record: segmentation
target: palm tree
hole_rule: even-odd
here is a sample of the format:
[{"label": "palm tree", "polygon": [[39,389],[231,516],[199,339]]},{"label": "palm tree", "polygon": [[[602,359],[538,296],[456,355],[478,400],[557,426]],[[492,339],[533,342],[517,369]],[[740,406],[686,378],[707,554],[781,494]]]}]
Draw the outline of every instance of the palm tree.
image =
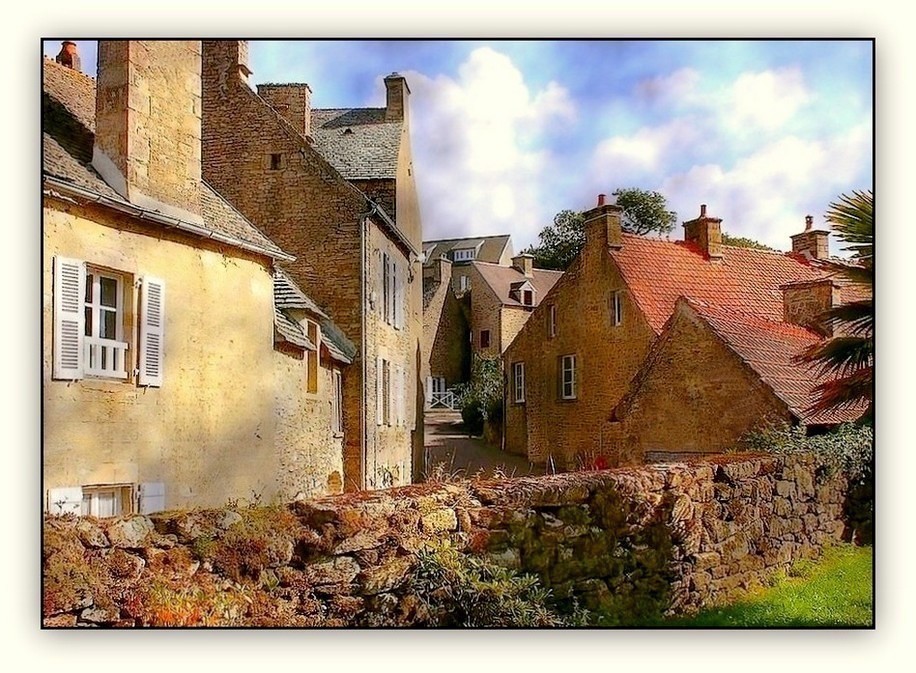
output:
[{"label": "palm tree", "polygon": [[830,204],[826,216],[838,238],[848,245],[843,249],[852,252],[850,263],[836,265],[839,272],[852,283],[865,286],[867,298],[839,305],[826,312],[823,317],[824,323],[834,328],[835,337],[811,346],[799,357],[799,361],[811,363],[826,380],[816,387],[817,400],[808,411],[817,412],[850,406],[865,401],[869,406],[859,422],[873,421],[874,321],[874,308],[872,294],[874,275],[873,252],[873,192],[853,191],[851,197],[843,193],[836,202]]}]

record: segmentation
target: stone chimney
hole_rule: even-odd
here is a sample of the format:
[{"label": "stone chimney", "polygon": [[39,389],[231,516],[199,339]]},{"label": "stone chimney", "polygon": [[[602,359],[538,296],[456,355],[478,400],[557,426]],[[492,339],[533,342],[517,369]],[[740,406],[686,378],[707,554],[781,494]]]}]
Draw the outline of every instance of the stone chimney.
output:
[{"label": "stone chimney", "polygon": [[698,245],[711,261],[718,261],[722,259],[721,240],[721,218],[707,217],[707,205],[703,203],[700,207],[700,214],[698,218],[684,223],[685,235],[685,240]]},{"label": "stone chimney", "polygon": [[212,72],[212,77],[216,80],[216,84],[224,90],[230,76],[234,77],[249,86],[248,79],[252,72],[249,66],[249,45],[247,40],[206,40],[202,42],[203,60],[203,67]]},{"label": "stone chimney", "polygon": [[409,100],[410,91],[405,78],[396,72],[393,72],[383,79],[386,87],[386,110],[385,117],[386,121],[408,121],[409,117]]},{"label": "stone chimney", "polygon": [[264,99],[304,137],[310,137],[310,120],[311,108],[310,104],[311,90],[308,84],[302,83],[292,83],[288,84],[257,84],[257,93]]},{"label": "stone chimney", "polygon": [[451,279],[452,262],[447,257],[443,255],[424,266],[423,271],[423,275],[424,279],[428,279],[438,283],[449,283]]},{"label": "stone chimney", "polygon": [[813,229],[813,216],[807,215],[805,219],[806,223],[805,230],[801,233],[791,236],[793,254],[794,253],[803,255],[809,259],[816,259],[820,260],[829,258],[829,246],[828,241],[829,231],[824,229]]},{"label": "stone chimney", "polygon": [[61,50],[55,58],[56,62],[66,67],[79,71],[81,70],[81,63],[76,43],[72,41],[66,40],[61,43]]},{"label": "stone chimney", "polygon": [[826,337],[834,336],[832,326],[823,323],[822,318],[824,312],[839,304],[840,298],[840,288],[830,277],[816,280],[787,283],[780,288],[783,292],[784,321],[810,329],[817,332]]},{"label": "stone chimney", "polygon": [[598,244],[604,248],[619,249],[623,244],[622,235],[621,216],[623,208],[615,204],[606,204],[606,194],[599,194],[596,207],[584,213],[585,222],[584,226],[585,230],[586,248]]},{"label": "stone chimney", "polygon": [[202,223],[201,188],[201,43],[197,41],[149,41],[101,40],[98,44],[98,71],[96,105],[96,126],[92,165],[112,188],[134,205],[198,224]]},{"label": "stone chimney", "polygon": [[512,258],[512,266],[517,270],[521,272],[526,278],[533,278],[533,264],[534,258],[532,254],[522,253]]}]

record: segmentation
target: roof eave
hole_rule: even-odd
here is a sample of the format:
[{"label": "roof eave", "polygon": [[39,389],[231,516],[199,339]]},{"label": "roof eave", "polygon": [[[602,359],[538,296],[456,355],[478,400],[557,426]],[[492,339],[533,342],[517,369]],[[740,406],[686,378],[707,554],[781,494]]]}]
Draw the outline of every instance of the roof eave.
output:
[{"label": "roof eave", "polygon": [[[66,195],[86,200],[141,219],[151,221],[164,226],[174,228],[201,238],[214,240],[241,249],[263,255],[278,261],[294,261],[295,257],[279,250],[274,251],[255,244],[243,241],[158,212],[142,208],[124,201],[119,201],[85,188],[79,187],[51,175],[45,174],[42,181]],[[51,189],[45,189],[45,195],[55,195]]]}]

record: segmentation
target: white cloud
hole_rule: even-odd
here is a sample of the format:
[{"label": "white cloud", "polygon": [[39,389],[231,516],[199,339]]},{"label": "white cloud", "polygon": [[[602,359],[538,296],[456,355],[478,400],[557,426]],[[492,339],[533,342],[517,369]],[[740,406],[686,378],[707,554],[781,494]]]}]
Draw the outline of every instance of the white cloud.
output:
[{"label": "white cloud", "polygon": [[679,154],[695,143],[700,141],[698,124],[688,118],[677,118],[660,126],[652,127],[644,127],[629,136],[615,136],[601,141],[593,151],[592,173],[599,181],[595,186],[629,186],[675,162]]},{"label": "white cloud", "polygon": [[555,82],[550,82],[542,89],[533,91],[510,58],[490,48],[479,48],[471,53],[459,69],[457,78],[443,76],[429,77],[419,72],[404,72],[412,91],[411,102],[412,143],[419,191],[422,199],[425,238],[511,232],[517,248],[545,223],[540,201],[551,162],[549,153],[542,148],[546,134],[575,120],[576,108],[567,91]]},{"label": "white cloud", "polygon": [[749,127],[772,131],[779,129],[792,119],[801,108],[811,100],[812,96],[805,85],[803,73],[797,66],[753,73],[746,72],[740,75],[725,94],[727,104],[725,114],[731,124],[738,128]]},{"label": "white cloud", "polygon": [[692,68],[681,68],[668,75],[662,75],[644,80],[636,85],[636,97],[650,103],[671,104],[681,104],[693,102],[695,98],[695,93],[700,80],[700,74]]}]

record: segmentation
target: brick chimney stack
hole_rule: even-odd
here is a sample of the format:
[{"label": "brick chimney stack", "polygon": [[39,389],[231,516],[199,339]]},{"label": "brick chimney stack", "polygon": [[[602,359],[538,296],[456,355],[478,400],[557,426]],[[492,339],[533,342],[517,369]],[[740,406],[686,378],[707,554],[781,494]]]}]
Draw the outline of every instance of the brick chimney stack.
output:
[{"label": "brick chimney stack", "polygon": [[596,207],[584,213],[586,246],[599,245],[605,248],[619,249],[623,246],[622,235],[621,216],[623,208],[615,204],[606,204],[606,194],[599,194]]},{"label": "brick chimney stack", "polygon": [[517,270],[521,272],[526,278],[533,278],[533,263],[534,259],[533,255],[526,253],[522,253],[512,258],[512,266]]},{"label": "brick chimney stack", "polygon": [[393,72],[383,79],[386,87],[386,112],[385,117],[386,121],[408,121],[409,117],[409,100],[410,90],[406,80],[403,76],[396,72]]},{"label": "brick chimney stack", "polygon": [[291,83],[287,84],[257,84],[257,93],[264,99],[302,135],[306,138],[310,138],[310,119],[311,111],[310,100],[312,92],[308,84],[304,83]]},{"label": "brick chimney stack", "polygon": [[424,279],[429,279],[438,283],[449,283],[451,279],[452,262],[445,255],[441,255],[423,267],[423,275]]},{"label": "brick chimney stack", "polygon": [[825,229],[814,229],[813,218],[811,215],[807,215],[805,219],[806,223],[805,230],[801,233],[791,236],[792,246],[793,253],[800,254],[810,259],[816,259],[820,260],[829,258],[829,242],[828,244],[829,231]]},{"label": "brick chimney stack", "polygon": [[81,63],[76,43],[72,41],[66,40],[61,43],[61,50],[55,58],[56,62],[66,67],[79,71],[81,70]]},{"label": "brick chimney stack", "polygon": [[197,224],[202,224],[201,180],[201,43],[197,41],[159,41],[100,40],[98,46],[98,71],[96,105],[96,127],[92,165],[112,188],[134,205]]},{"label": "brick chimney stack", "polygon": [[707,216],[707,204],[701,204],[699,217],[684,223],[685,235],[685,241],[695,243],[708,256],[711,261],[720,261],[722,257],[721,242],[721,219]]}]

